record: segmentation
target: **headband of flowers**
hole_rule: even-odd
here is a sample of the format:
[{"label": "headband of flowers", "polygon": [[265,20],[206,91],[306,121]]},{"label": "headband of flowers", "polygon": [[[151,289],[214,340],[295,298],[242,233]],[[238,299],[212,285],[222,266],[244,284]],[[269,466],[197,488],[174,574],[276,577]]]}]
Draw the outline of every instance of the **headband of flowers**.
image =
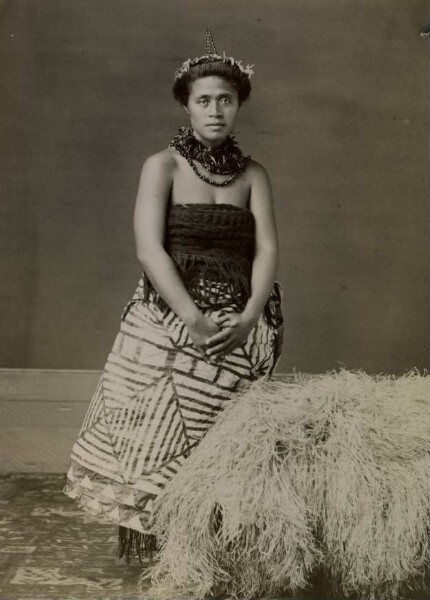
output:
[{"label": "headband of flowers", "polygon": [[250,78],[254,74],[253,65],[242,66],[242,60],[237,60],[232,57],[228,57],[224,51],[222,56],[217,51],[210,31],[207,27],[206,32],[205,54],[199,57],[196,57],[192,59],[187,59],[175,73],[175,80],[180,79],[185,73],[189,72],[190,68],[196,65],[209,62],[221,61],[226,64],[236,65],[242,73],[246,74]]}]

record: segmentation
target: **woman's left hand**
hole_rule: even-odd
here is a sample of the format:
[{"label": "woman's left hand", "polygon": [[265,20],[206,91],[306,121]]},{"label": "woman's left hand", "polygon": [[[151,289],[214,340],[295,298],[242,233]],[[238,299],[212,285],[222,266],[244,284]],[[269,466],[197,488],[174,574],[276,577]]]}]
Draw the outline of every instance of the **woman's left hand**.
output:
[{"label": "woman's left hand", "polygon": [[247,339],[256,323],[252,322],[241,313],[230,312],[212,316],[212,318],[221,329],[221,330],[209,338],[206,342],[206,355],[213,357],[221,357],[231,352],[236,348],[242,345]]}]

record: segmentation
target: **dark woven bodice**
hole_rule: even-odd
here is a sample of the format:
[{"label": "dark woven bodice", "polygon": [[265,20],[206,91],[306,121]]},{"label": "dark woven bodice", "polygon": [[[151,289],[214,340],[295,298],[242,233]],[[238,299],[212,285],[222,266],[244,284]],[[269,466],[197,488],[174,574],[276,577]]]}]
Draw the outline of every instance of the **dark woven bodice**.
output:
[{"label": "dark woven bodice", "polygon": [[[164,247],[172,259],[189,293],[198,304],[222,306],[230,303],[233,297],[239,307],[243,308],[249,296],[255,238],[255,221],[251,211],[228,204],[181,204],[170,206],[166,219]],[[151,290],[159,306],[165,308],[165,304],[152,287],[151,283],[147,277],[147,290]]]},{"label": "dark woven bodice", "polygon": [[[185,256],[195,256],[200,267],[205,269],[207,263],[212,260],[214,265],[226,263],[230,265],[232,270],[241,266],[245,272],[249,271],[254,255],[255,224],[252,212],[246,209],[242,209],[228,204],[187,204],[172,206],[168,214],[166,231],[165,248],[174,259],[182,268],[182,261]],[[218,277],[219,273],[212,272],[213,277]]]}]

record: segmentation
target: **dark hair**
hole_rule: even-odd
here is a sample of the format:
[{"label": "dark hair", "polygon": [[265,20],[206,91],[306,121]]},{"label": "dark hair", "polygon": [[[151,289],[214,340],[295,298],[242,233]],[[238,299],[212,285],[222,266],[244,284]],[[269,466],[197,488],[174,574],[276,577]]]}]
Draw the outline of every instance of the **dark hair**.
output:
[{"label": "dark hair", "polygon": [[189,97],[191,90],[192,82],[204,77],[213,76],[221,77],[231,83],[238,93],[239,105],[249,98],[251,90],[251,85],[248,75],[242,72],[238,66],[220,61],[212,61],[195,65],[190,68],[188,72],[184,73],[181,78],[175,80],[172,90],[175,99],[185,106],[188,104]]}]

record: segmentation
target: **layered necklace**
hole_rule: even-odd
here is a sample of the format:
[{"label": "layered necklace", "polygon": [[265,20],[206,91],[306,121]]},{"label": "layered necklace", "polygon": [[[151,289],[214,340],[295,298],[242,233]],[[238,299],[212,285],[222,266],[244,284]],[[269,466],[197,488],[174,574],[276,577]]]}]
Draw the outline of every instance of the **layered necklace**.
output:
[{"label": "layered necklace", "polygon": [[[221,146],[214,148],[208,148],[199,140],[195,136],[192,127],[181,127],[176,135],[169,144],[169,147],[174,147],[187,161],[198,177],[207,183],[220,187],[225,187],[232,183],[235,179],[245,168],[251,157],[249,156],[244,156],[233,136],[229,135]],[[220,182],[208,177],[197,168],[195,161],[201,164],[204,169],[210,173],[222,175],[229,175],[228,179]]]}]

